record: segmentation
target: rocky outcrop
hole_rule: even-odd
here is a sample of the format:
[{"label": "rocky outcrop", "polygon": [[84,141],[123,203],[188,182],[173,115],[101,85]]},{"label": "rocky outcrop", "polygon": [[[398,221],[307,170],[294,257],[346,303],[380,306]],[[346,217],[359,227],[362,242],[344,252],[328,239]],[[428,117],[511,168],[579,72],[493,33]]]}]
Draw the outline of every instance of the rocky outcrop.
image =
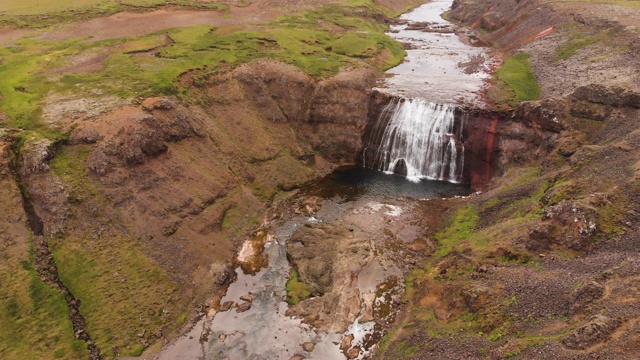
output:
[{"label": "rocky outcrop", "polygon": [[563,345],[570,349],[579,350],[583,350],[591,346],[604,341],[622,324],[621,318],[611,317],[604,315],[596,315],[592,317],[584,324],[572,332],[562,340]]},{"label": "rocky outcrop", "polygon": [[536,35],[551,27],[567,22],[570,18],[567,14],[554,12],[546,5],[534,0],[483,1],[473,0],[454,0],[450,14],[450,18],[461,22],[470,27],[487,31],[491,33],[490,39],[501,48],[513,50],[535,39]]},{"label": "rocky outcrop", "polygon": [[287,243],[288,258],[298,270],[300,281],[310,285],[318,296],[303,301],[288,310],[288,315],[301,317],[317,328],[325,331],[339,333],[345,332],[361,312],[360,293],[357,287],[357,273],[372,259],[370,239],[356,237],[349,229],[338,225],[308,224],[294,233]]},{"label": "rocky outcrop", "polygon": [[87,167],[98,175],[104,175],[111,169],[113,164],[121,162],[128,166],[138,165],[144,163],[146,158],[157,156],[167,151],[169,142],[176,142],[192,136],[200,135],[198,120],[191,117],[186,109],[172,100],[164,98],[152,98],[146,100],[142,105],[142,109],[135,107],[125,107],[107,115],[102,124],[86,123],[77,126],[70,136],[70,144],[98,144],[89,156]]},{"label": "rocky outcrop", "polygon": [[314,80],[294,66],[272,61],[261,60],[239,67],[234,73],[234,77],[239,80],[249,100],[257,104],[267,120],[275,122],[308,122],[310,105],[315,86]]},{"label": "rocky outcrop", "polygon": [[316,81],[295,67],[270,60],[259,60],[240,67],[232,73],[230,77],[223,81],[228,82],[235,78],[240,82],[245,96],[256,105],[264,117],[270,121],[291,124],[313,146],[314,150],[330,161],[343,164],[354,164],[362,144],[361,136],[367,123],[368,100],[377,77],[377,72],[370,68],[363,68],[343,70],[334,77],[320,81]]}]

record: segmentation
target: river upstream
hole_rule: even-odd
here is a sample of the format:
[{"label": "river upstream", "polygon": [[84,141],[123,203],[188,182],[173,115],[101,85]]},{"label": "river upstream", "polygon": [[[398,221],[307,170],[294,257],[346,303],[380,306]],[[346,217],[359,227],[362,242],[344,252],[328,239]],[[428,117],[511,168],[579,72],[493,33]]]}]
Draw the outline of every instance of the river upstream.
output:
[{"label": "river upstream", "polygon": [[[371,357],[389,325],[393,322],[396,310],[404,292],[404,275],[417,261],[411,254],[433,249],[433,244],[424,236],[419,207],[430,199],[469,195],[469,188],[451,181],[433,181],[431,176],[415,176],[411,182],[404,177],[370,169],[358,168],[338,171],[277,205],[266,218],[260,231],[245,242],[238,256],[237,279],[229,287],[218,308],[210,311],[188,333],[167,346],[159,355],[159,359],[363,359]],[[472,35],[439,17],[452,5],[450,0],[428,3],[402,16],[389,34],[408,45],[408,57],[404,63],[388,72],[389,77],[379,84],[378,90],[407,99],[400,102],[431,102],[443,107],[480,102],[478,93],[488,75],[489,57]],[[287,284],[294,269],[301,280],[312,288],[306,295],[294,300],[287,297]],[[439,138],[451,135],[435,129]]]}]

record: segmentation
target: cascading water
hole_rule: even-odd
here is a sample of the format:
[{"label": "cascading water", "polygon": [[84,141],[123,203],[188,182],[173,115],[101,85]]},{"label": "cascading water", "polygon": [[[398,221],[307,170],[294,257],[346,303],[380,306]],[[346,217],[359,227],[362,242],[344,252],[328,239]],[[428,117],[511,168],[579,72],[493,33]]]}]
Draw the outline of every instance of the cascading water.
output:
[{"label": "cascading water", "polygon": [[389,173],[395,173],[405,175],[409,180],[417,181],[421,179],[444,180],[455,182],[461,182],[464,162],[464,149],[459,135],[461,126],[456,127],[455,116],[455,106],[446,104],[438,104],[418,99],[394,99],[382,112],[372,131],[369,144],[365,151],[363,158],[364,166]]}]

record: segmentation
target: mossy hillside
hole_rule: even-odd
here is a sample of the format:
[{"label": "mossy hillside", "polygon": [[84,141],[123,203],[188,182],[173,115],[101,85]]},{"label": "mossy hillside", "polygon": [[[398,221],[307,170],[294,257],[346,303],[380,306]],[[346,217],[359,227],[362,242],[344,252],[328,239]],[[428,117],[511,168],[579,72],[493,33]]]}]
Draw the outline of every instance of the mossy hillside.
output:
[{"label": "mossy hillside", "polygon": [[575,3],[590,3],[607,4],[611,4],[624,6],[634,8],[640,8],[640,3],[635,0],[551,0],[550,3],[558,2],[559,3],[568,3],[566,2]]},{"label": "mossy hillside", "polygon": [[[379,354],[384,358],[412,359],[419,356],[429,346],[417,348],[414,339],[424,336],[434,339],[447,339],[453,336],[475,344],[486,343],[486,348],[493,348],[502,344],[507,336],[514,345],[511,351],[516,352],[543,341],[558,338],[558,334],[542,336],[525,331],[515,333],[509,309],[517,299],[497,285],[486,294],[487,303],[479,310],[473,311],[467,306],[462,294],[475,286],[478,276],[477,269],[494,265],[508,267],[540,267],[537,255],[530,254],[518,245],[528,234],[531,227],[542,218],[543,197],[553,186],[550,175],[541,174],[539,166],[510,168],[493,190],[464,204],[460,203],[457,210],[453,211],[444,228],[431,236],[437,241],[436,249],[420,268],[414,270],[405,278],[406,292],[405,299],[408,303],[410,316],[403,319]],[[480,357],[486,354],[475,354]]]},{"label": "mossy hillside", "polygon": [[14,253],[11,258],[6,257],[0,261],[0,280],[2,291],[0,298],[0,356],[4,359],[27,359],[31,358],[46,359],[57,359],[88,358],[88,353],[86,345],[82,340],[75,339],[72,325],[68,315],[69,311],[62,293],[42,281],[37,274],[30,253],[24,252],[19,255]]},{"label": "mossy hillside", "polygon": [[[0,220],[3,224],[0,235],[0,359],[55,359],[88,358],[87,344],[80,340],[76,340],[65,299],[62,293],[40,279],[34,267],[32,236],[29,231],[23,210],[20,190],[9,170],[0,175],[0,201],[3,205],[0,215]],[[26,137],[0,130],[0,153],[9,155],[23,146],[26,141]],[[9,157],[3,157],[0,161],[5,168],[9,166]]]},{"label": "mossy hillside", "polygon": [[595,57],[590,52],[591,57],[585,60],[592,62],[596,62],[605,58],[611,54],[622,51],[627,51],[630,45],[622,39],[616,36],[618,29],[612,28],[610,24],[602,24],[607,27],[603,30],[594,31],[577,22],[573,22],[567,24],[564,28],[564,42],[559,45],[555,50],[553,60],[557,62],[569,59],[585,50],[593,48],[601,49]]},{"label": "mossy hillside", "polygon": [[[50,164],[52,173],[63,180],[69,193],[69,202],[73,204],[70,222],[81,221],[81,225],[73,233],[61,235],[49,241],[61,280],[82,303],[80,309],[87,322],[88,331],[104,356],[111,357],[118,355],[136,355],[158,336],[178,326],[177,319],[186,309],[178,292],[179,286],[155,263],[143,254],[137,242],[123,227],[113,231],[112,219],[106,219],[103,213],[95,212],[95,216],[77,213],[87,209],[107,206],[99,184],[89,176],[85,167],[85,161],[91,146],[64,146]],[[101,232],[97,237],[95,231]]]}]

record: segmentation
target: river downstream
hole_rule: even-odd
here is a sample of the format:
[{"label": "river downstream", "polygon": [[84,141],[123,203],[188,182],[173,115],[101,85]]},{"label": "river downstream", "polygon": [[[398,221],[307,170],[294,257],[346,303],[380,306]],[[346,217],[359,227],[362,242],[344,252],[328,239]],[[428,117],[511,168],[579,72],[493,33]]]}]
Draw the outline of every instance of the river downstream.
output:
[{"label": "river downstream", "polygon": [[[237,278],[229,287],[223,298],[188,333],[167,346],[158,356],[162,359],[369,359],[394,318],[404,292],[404,276],[434,244],[426,237],[419,209],[422,203],[434,199],[469,195],[468,186],[416,177],[412,183],[404,177],[367,169],[349,169],[339,171],[299,192],[276,206],[265,218],[260,230],[245,242],[236,260],[241,265],[235,270]],[[488,73],[488,57],[482,47],[473,46],[474,38],[439,16],[451,6],[451,1],[433,1],[402,16],[389,35],[409,45],[407,61],[389,72],[389,77],[379,84],[378,90],[401,97],[416,98],[441,104],[479,103],[479,92]],[[287,284],[294,269],[300,280],[312,285],[310,293],[294,302],[287,294]]]}]

